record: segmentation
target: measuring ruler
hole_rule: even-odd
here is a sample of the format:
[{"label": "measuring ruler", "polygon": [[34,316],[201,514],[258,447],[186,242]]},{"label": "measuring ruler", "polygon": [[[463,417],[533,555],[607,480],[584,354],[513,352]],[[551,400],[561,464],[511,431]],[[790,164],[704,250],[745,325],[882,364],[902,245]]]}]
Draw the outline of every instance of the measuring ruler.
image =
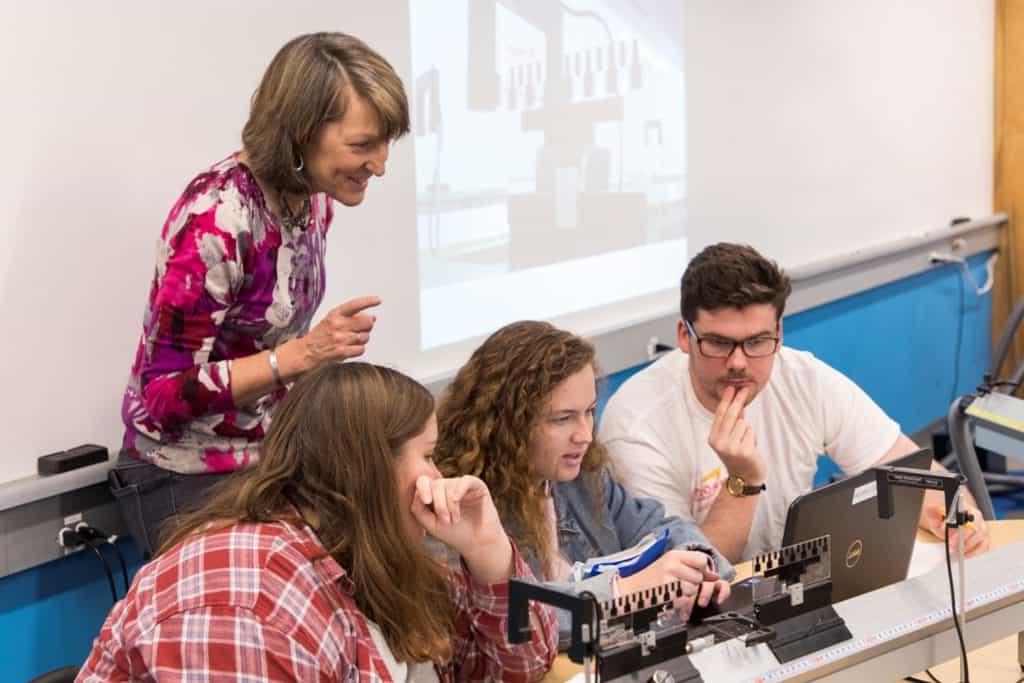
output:
[{"label": "measuring ruler", "polygon": [[[769,683],[785,680],[837,661],[845,659],[857,653],[872,649],[883,643],[944,620],[952,618],[952,609],[947,607],[917,617],[909,621],[888,627],[865,638],[850,640],[827,649],[790,662],[753,679],[758,683]],[[964,602],[968,613],[974,608],[991,603],[1024,591],[1024,579],[1019,579],[969,598]]]}]

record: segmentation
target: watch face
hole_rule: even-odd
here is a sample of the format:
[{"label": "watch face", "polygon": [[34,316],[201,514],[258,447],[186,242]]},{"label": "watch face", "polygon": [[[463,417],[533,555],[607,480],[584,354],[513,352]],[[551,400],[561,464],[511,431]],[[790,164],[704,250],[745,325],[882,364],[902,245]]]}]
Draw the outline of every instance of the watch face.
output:
[{"label": "watch face", "polygon": [[733,496],[742,496],[745,484],[743,479],[737,476],[730,476],[727,481],[727,489]]}]

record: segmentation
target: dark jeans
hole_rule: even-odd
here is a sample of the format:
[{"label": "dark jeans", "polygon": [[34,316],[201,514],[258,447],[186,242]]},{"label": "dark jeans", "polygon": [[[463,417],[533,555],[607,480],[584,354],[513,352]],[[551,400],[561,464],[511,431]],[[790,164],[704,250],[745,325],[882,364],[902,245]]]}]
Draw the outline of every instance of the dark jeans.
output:
[{"label": "dark jeans", "polygon": [[232,473],[202,474],[183,474],[163,469],[122,452],[115,466],[107,475],[111,491],[118,503],[124,522],[142,554],[150,558],[159,550],[162,538],[173,528],[175,515],[195,509],[207,500],[209,490],[214,484],[227,478]]}]

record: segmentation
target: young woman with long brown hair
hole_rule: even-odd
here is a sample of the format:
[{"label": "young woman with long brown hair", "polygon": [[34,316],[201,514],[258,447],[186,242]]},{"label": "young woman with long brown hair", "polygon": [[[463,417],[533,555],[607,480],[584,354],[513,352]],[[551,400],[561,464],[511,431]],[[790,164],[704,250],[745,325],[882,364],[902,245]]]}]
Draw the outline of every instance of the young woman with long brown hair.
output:
[{"label": "young woman with long brown hair", "polygon": [[593,346],[584,339],[544,322],[523,321],[508,325],[487,338],[461,369],[439,404],[438,468],[447,476],[459,474],[477,476],[488,485],[503,522],[537,574],[550,581],[573,581],[579,584],[570,564],[628,549],[649,534],[669,536],[663,554],[645,568],[618,580],[613,572],[586,586],[595,593],[629,592],[679,579],[684,582],[687,599],[679,603],[685,615],[695,602],[705,606],[715,595],[728,596],[728,585],[719,578],[733,575],[732,566],[707,541],[696,526],[665,515],[663,507],[654,500],[633,497],[610,472],[606,450],[594,438],[596,358]]},{"label": "young woman with long brown hair", "polygon": [[[230,674],[231,679],[327,681],[368,680],[465,681],[532,680],[542,677],[553,661],[557,628],[552,609],[533,604],[534,640],[518,646],[509,645],[502,627],[507,617],[507,580],[514,576],[533,576],[504,531],[486,486],[476,477],[441,478],[431,459],[437,435],[433,398],[423,386],[398,372],[368,363],[325,364],[300,378],[282,402],[265,440],[263,456],[254,467],[220,484],[206,505],[179,522],[154,561],[140,569],[126,597],[110,612],[79,681],[155,679],[173,681]],[[463,557],[461,571],[442,566],[422,547],[426,532]]]}]

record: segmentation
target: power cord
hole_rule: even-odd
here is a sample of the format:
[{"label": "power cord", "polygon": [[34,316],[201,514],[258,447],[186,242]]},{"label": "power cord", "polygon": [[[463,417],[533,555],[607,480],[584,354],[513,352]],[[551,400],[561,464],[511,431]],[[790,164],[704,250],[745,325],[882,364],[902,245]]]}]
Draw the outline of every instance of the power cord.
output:
[{"label": "power cord", "polygon": [[994,284],[994,268],[999,252],[993,254],[986,263],[987,279],[985,285],[979,286],[972,274],[967,259],[947,253],[932,252],[929,258],[932,264],[947,264],[957,266],[962,270],[963,277],[958,279],[958,287],[959,303],[956,342],[954,356],[954,372],[952,393],[949,403],[956,399],[960,376],[962,347],[966,313],[965,290],[965,280],[970,283],[976,296],[981,296],[990,292]]},{"label": "power cord", "polygon": [[[964,278],[957,278],[957,284],[959,304],[957,311],[957,329],[955,337],[953,379],[949,404],[956,400],[960,376],[963,333],[966,314],[966,307],[964,285]],[[973,284],[974,282],[969,269],[965,260],[955,256],[932,253],[930,259],[933,264],[949,264],[954,265],[958,264],[963,267],[966,277],[970,277]],[[978,292],[977,284],[974,291]]]},{"label": "power cord", "polygon": [[105,572],[111,592],[112,602],[116,604],[118,599],[117,594],[116,587],[111,569],[106,559],[95,541],[89,539],[81,538],[82,543],[90,549],[103,563]]},{"label": "power cord", "polygon": [[977,387],[977,391],[979,396],[992,392],[997,389],[1006,387],[1010,388],[1010,394],[1020,386],[1020,382],[1005,380],[995,381],[991,379],[991,375],[985,374],[982,384]]},{"label": "power cord", "polygon": [[[965,291],[965,285],[964,280],[960,277],[958,284],[959,303],[956,342],[954,349],[954,370],[952,390],[952,395],[948,403],[953,402],[958,394],[958,387],[960,379],[961,367],[961,359],[966,312]],[[966,264],[964,264],[965,271],[969,276],[969,270],[966,270]]]},{"label": "power cord", "polygon": [[954,264],[959,265],[965,278],[971,285],[976,295],[981,296],[991,291],[994,285],[995,275],[995,265],[999,256],[998,252],[993,253],[985,263],[987,277],[985,284],[979,286],[970,269],[967,258],[955,256],[951,253],[932,252],[929,257],[930,261],[933,265],[944,264]]},{"label": "power cord", "polygon": [[[947,571],[950,591],[952,612],[953,620],[959,643],[962,666],[963,678],[962,683],[969,683],[969,672],[967,654],[959,619],[957,617],[957,611],[955,590],[953,581],[950,550],[949,549],[949,524],[945,526],[945,536],[944,540]],[[961,585],[961,592],[965,591],[965,586]],[[960,557],[960,561],[963,562],[965,558]]]},{"label": "power cord", "polygon": [[97,543],[102,542],[112,547],[118,559],[120,566],[124,585],[124,589],[126,596],[130,586],[126,564],[120,549],[115,542],[119,537],[115,534],[107,534],[98,528],[90,526],[84,522],[79,522],[75,529],[81,538]]},{"label": "power cord", "polygon": [[87,546],[99,559],[103,566],[110,590],[112,599],[115,604],[118,600],[114,581],[110,566],[104,556],[92,541],[84,538],[75,530],[68,527],[63,527],[58,534],[58,544],[64,548],[69,549],[81,546]]}]

